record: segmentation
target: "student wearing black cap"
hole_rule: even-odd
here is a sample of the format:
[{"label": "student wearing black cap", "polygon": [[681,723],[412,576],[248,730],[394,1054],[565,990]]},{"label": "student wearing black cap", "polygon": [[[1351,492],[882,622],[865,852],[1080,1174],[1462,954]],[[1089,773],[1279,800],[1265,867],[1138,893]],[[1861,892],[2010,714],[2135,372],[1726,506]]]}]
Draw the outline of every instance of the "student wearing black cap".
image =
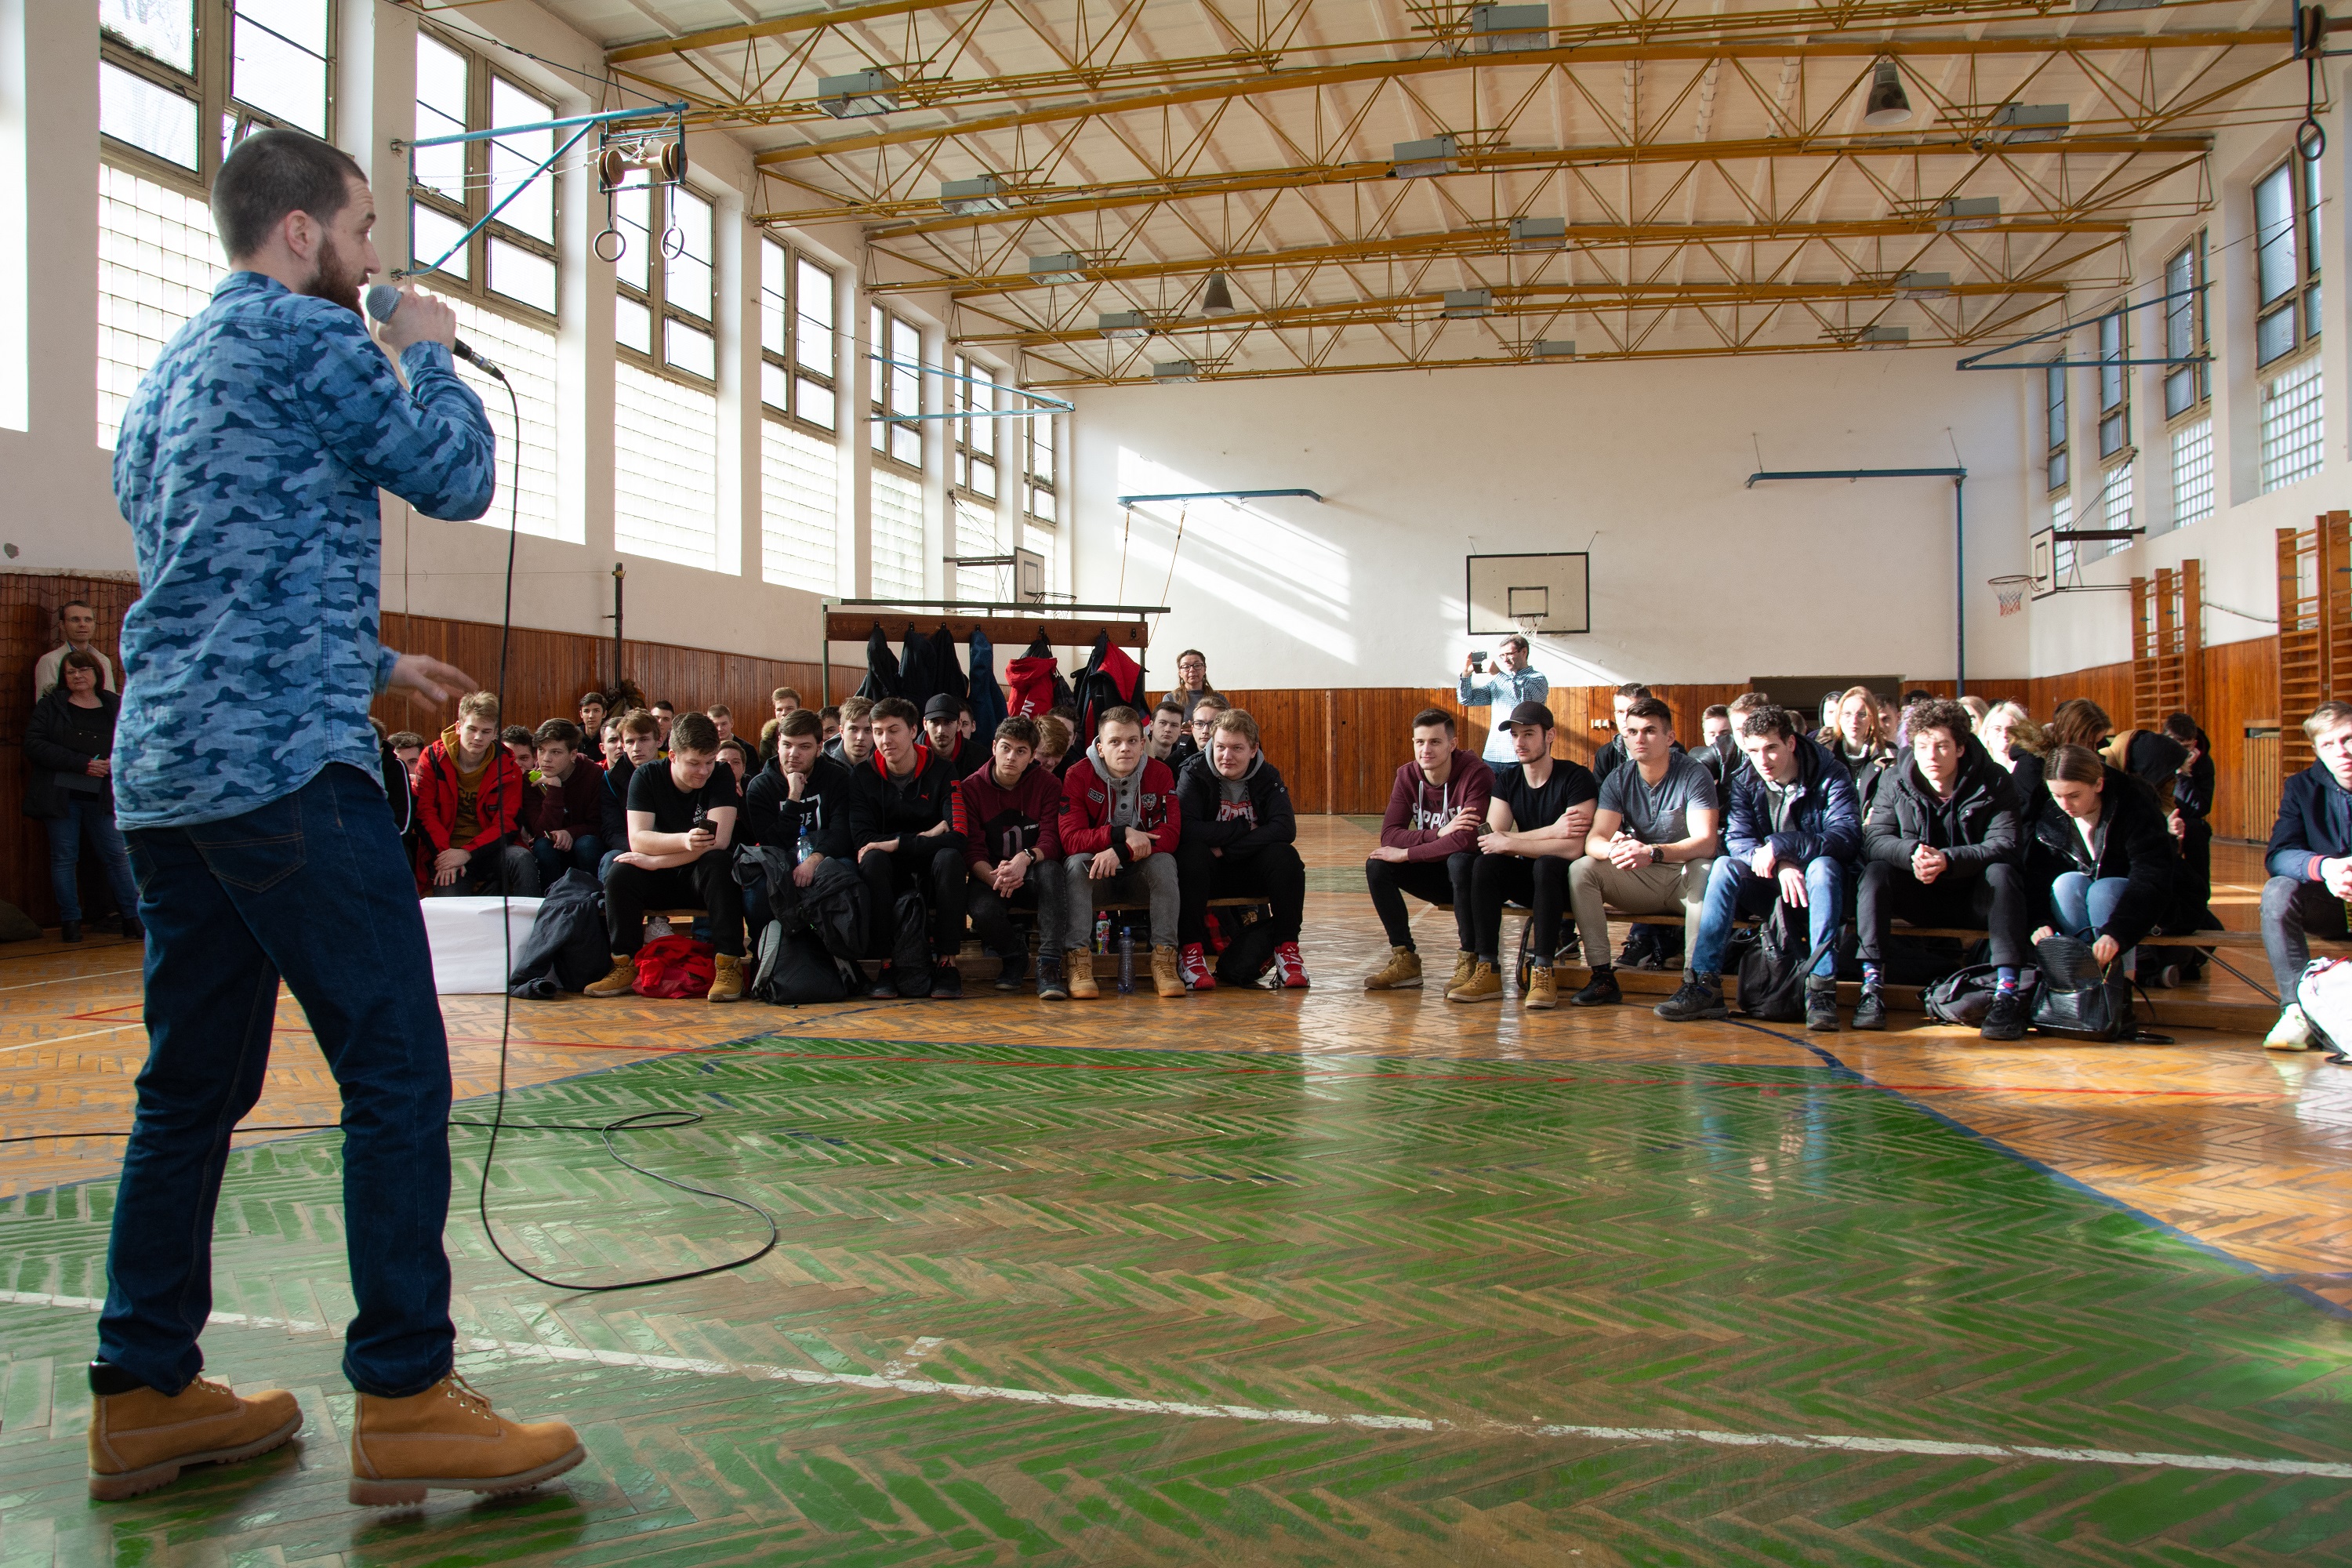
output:
[{"label": "student wearing black cap", "polygon": [[962,720],[969,709],[963,701],[950,694],[940,693],[930,698],[924,710],[923,723],[925,740],[932,754],[948,763],[951,778],[959,782],[992,761],[985,749],[971,745],[969,737],[962,729]]},{"label": "student wearing black cap", "polygon": [[1479,857],[1470,874],[1477,960],[1468,978],[1446,990],[1446,1001],[1475,1004],[1501,996],[1499,963],[1503,907],[1507,900],[1524,903],[1533,910],[1529,973],[1523,1005],[1538,1010],[1558,1005],[1552,971],[1563,916],[1570,906],[1570,870],[1585,847],[1600,788],[1591,772],[1579,763],[1551,755],[1555,719],[1544,703],[1525,700],[1513,708],[1505,722],[1513,759],[1494,769],[1486,832],[1478,841]]}]

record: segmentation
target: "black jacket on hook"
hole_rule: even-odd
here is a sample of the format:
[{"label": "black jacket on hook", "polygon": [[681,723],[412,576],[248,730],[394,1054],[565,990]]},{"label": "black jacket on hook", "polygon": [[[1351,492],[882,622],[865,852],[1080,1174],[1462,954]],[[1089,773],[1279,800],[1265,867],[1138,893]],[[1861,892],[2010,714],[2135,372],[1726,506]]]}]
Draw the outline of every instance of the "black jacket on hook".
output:
[{"label": "black jacket on hook", "polygon": [[940,689],[938,673],[934,661],[932,645],[929,638],[917,631],[910,623],[908,629],[900,661],[900,695],[913,702],[919,713]]},{"label": "black jacket on hook", "polygon": [[858,697],[876,701],[900,694],[900,672],[898,659],[891,651],[885,635],[877,621],[869,635],[866,656],[867,676],[856,693]]},{"label": "black jacket on hook", "polygon": [[943,624],[932,634],[929,646],[938,691],[964,701],[970,695],[969,682],[960,661],[956,639]]}]

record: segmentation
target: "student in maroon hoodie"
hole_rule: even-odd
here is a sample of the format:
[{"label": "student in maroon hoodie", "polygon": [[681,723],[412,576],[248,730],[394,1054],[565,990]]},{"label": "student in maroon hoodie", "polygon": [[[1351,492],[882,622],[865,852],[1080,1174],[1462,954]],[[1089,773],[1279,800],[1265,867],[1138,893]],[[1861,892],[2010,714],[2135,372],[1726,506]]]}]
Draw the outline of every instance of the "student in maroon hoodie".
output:
[{"label": "student in maroon hoodie", "polygon": [[1025,972],[1026,948],[1011,925],[1008,910],[1015,901],[1034,906],[1041,936],[1036,984],[1040,1000],[1067,1000],[1057,948],[1066,926],[1066,885],[1059,833],[1062,782],[1035,759],[1036,721],[1017,714],[999,723],[988,763],[959,781],[951,827],[962,837],[969,878],[966,909],[975,935],[1002,963],[997,990],[1019,990]]},{"label": "student in maroon hoodie", "polygon": [[543,885],[551,887],[566,869],[578,868],[596,877],[605,846],[603,837],[605,796],[603,770],[582,752],[582,731],[569,721],[558,718],[544,721],[534,735],[537,765],[524,793],[521,818],[522,833],[538,866]]},{"label": "student in maroon hoodie", "polygon": [[1449,713],[1432,707],[1416,715],[1411,727],[1414,760],[1399,768],[1382,821],[1380,847],[1367,859],[1365,871],[1371,900],[1391,948],[1386,964],[1364,981],[1366,990],[1420,988],[1423,979],[1403,897],[1409,893],[1432,904],[1452,903],[1456,923],[1458,945],[1452,984],[1466,980],[1475,965],[1475,926],[1470,889],[1480,826],[1486,820],[1493,784],[1492,768],[1480,757],[1456,746],[1454,721]]},{"label": "student in maroon hoodie", "polygon": [[1154,988],[1162,998],[1185,995],[1175,944],[1180,920],[1180,883],[1174,856],[1182,830],[1172,778],[1165,764],[1145,754],[1142,719],[1132,707],[1115,705],[1101,712],[1097,742],[1064,772],[1060,836],[1068,883],[1068,931],[1064,942],[1068,990],[1075,1000],[1098,995],[1090,963],[1090,929],[1097,905],[1144,897],[1149,902]]}]

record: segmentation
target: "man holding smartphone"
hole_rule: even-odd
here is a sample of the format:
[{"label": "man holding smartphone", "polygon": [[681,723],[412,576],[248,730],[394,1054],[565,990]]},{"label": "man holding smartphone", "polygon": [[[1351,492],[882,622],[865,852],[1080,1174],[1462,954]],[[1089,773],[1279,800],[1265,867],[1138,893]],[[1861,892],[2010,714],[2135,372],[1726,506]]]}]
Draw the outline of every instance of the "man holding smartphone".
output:
[{"label": "man holding smartphone", "polygon": [[717,957],[708,1001],[729,1004],[742,996],[744,938],[740,889],[732,874],[730,849],[740,803],[732,770],[717,766],[719,742],[715,722],[704,713],[688,711],[673,721],[670,757],[637,767],[629,779],[627,804],[628,850],[614,858],[604,875],[609,943],[614,968],[583,993],[592,997],[617,996],[633,991],[647,905],[696,906],[707,911]]},{"label": "man holding smartphone", "polygon": [[[1549,690],[1547,678],[1528,666],[1529,642],[1524,635],[1513,634],[1496,648],[1493,671],[1481,673],[1484,656],[1475,652],[1466,655],[1458,687],[1458,698],[1466,707],[1488,707],[1507,712],[1523,704],[1545,704]],[[1481,755],[1490,766],[1499,768],[1517,760],[1510,724],[1504,722],[1490,725]]]}]

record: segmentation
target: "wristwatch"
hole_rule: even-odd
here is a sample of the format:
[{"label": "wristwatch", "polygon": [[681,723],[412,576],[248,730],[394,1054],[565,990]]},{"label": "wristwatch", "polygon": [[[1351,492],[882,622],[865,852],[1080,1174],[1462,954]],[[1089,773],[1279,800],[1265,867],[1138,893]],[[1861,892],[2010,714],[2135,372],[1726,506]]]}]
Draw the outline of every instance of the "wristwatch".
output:
[{"label": "wristwatch", "polygon": [[1662,851],[1660,847],[1653,843],[1650,847],[1650,858],[1649,864],[1654,866],[1662,862]]}]

